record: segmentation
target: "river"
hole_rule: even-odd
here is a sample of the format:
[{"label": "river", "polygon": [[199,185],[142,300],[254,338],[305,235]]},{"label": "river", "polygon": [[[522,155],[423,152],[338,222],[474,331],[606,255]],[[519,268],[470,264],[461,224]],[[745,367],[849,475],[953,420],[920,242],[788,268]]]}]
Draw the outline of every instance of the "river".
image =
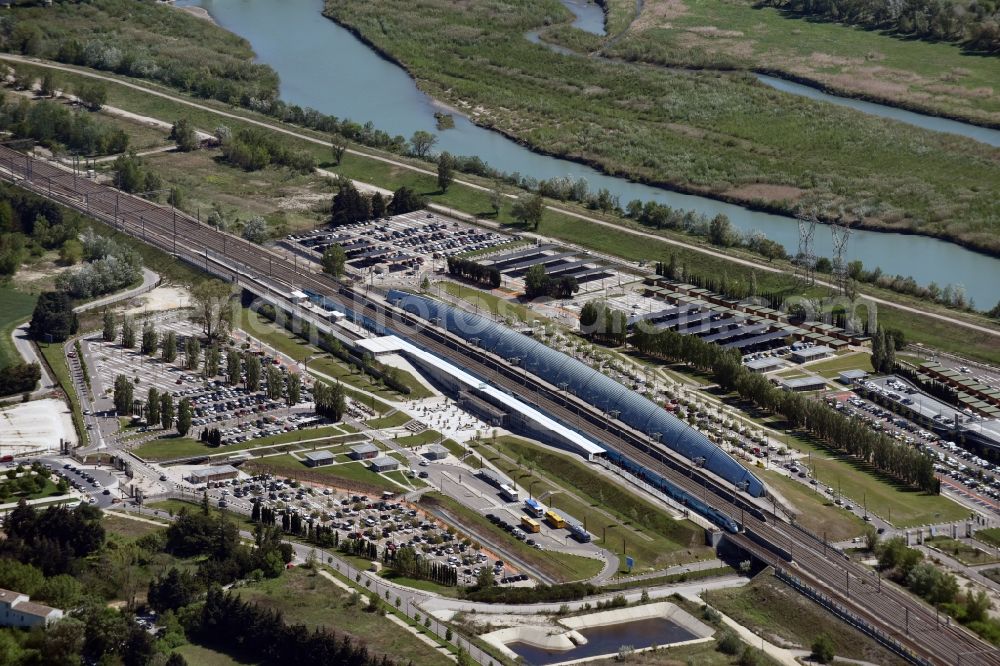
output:
[{"label": "river", "polygon": [[[455,114],[455,128],[437,132],[434,111],[449,110],[419,90],[405,70],[379,56],[347,30],[321,16],[322,0],[180,0],[177,4],[203,6],[219,25],[249,40],[260,62],[270,65],[280,76],[280,97],[287,102],[360,122],[371,121],[381,130],[410,137],[415,130],[427,130],[438,134],[437,149],[463,155],[477,155],[496,169],[543,179],[558,177],[585,178],[592,192],[604,187],[619,197],[623,205],[633,199],[654,200],[677,208],[696,211],[711,217],[723,212],[739,230],[759,230],[794,253],[798,246],[797,223],[789,217],[753,211],[705,197],[683,194],[607,176],[591,168],[566,160],[537,154],[498,133],[477,126],[462,115]],[[857,230],[853,233],[847,253],[849,259],[861,259],[867,267],[880,266],[884,273],[911,275],[921,284],[961,284],[979,307],[992,307],[998,297],[996,285],[1000,284],[1000,260],[939,240],[921,236]],[[832,255],[832,236],[822,225],[815,234],[815,252],[819,257]],[[572,11],[581,0],[563,0]],[[585,25],[593,25],[596,14],[590,13]]]}]

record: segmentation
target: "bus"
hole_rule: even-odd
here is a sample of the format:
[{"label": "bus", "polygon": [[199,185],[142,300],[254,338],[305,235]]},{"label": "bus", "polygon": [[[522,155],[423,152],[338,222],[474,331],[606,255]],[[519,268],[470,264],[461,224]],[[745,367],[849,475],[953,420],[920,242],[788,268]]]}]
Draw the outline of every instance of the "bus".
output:
[{"label": "bus", "polygon": [[560,529],[565,527],[566,524],[565,521],[559,514],[552,510],[550,510],[545,513],[545,520],[554,528]]},{"label": "bus", "polygon": [[501,484],[499,489],[501,497],[505,499],[505,501],[511,502],[515,502],[519,500],[519,496],[518,491],[514,488],[506,484]]},{"label": "bus", "polygon": [[582,543],[590,542],[592,538],[589,532],[585,529],[583,525],[578,523],[574,523],[569,526],[571,536],[578,541]]},{"label": "bus", "polygon": [[532,533],[536,533],[540,532],[540,526],[539,522],[531,518],[527,517],[521,517],[521,528],[526,532]]},{"label": "bus", "polygon": [[535,518],[542,518],[545,513],[545,509],[543,505],[536,500],[528,498],[524,503],[524,510],[531,516]]}]

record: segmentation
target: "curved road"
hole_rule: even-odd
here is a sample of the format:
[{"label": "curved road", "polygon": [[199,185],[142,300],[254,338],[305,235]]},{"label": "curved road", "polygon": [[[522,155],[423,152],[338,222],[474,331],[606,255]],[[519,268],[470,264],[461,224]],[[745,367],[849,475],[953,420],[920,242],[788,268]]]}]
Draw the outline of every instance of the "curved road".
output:
[{"label": "curved road", "polygon": [[[120,85],[197,109],[264,128],[319,145],[327,146],[329,142],[287,128],[234,113],[224,111],[174,95],[102,74],[32,58],[9,54],[1,54],[0,60],[28,63],[34,65],[68,72]],[[770,273],[788,273],[783,269],[755,261],[736,257],[715,250],[591,217],[568,209],[550,205],[545,206],[549,210],[624,233],[665,243]],[[899,304],[884,298],[865,294],[864,298],[877,304],[932,318],[981,333],[1000,338],[1000,329],[968,322],[948,315],[931,312],[915,307]],[[436,172],[396,160],[349,148],[348,153],[383,162],[394,166],[430,176],[436,177]],[[432,204],[429,208],[467,220],[472,220],[481,225],[497,227],[501,225],[482,220],[461,211]],[[455,183],[480,191],[488,192],[491,188],[456,178]],[[836,290],[836,284],[816,279],[816,284]],[[512,194],[503,194],[511,200],[517,197]]]}]

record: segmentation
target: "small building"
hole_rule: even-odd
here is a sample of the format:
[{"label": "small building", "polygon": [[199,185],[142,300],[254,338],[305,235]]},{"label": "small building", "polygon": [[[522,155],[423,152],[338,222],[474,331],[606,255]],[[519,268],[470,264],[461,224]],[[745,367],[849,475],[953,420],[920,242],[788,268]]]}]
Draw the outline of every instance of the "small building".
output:
[{"label": "small building", "polygon": [[0,626],[11,627],[25,627],[46,626],[62,618],[64,614],[62,610],[32,602],[28,595],[0,588]]},{"label": "small building", "polygon": [[825,345],[819,345],[811,347],[807,347],[791,351],[791,359],[797,363],[802,363],[828,357],[834,353],[833,349]]},{"label": "small building", "polygon": [[378,456],[378,457],[371,459],[370,468],[373,471],[378,473],[396,470],[399,468],[400,464],[396,459],[388,456]]},{"label": "small building", "polygon": [[298,304],[303,304],[309,301],[307,294],[300,290],[293,290],[290,295],[293,303]]},{"label": "small building", "polygon": [[368,460],[376,458],[380,454],[380,449],[372,443],[368,442],[360,444],[351,447],[351,457],[356,460]]},{"label": "small building", "polygon": [[194,484],[200,484],[236,478],[238,475],[238,470],[231,465],[220,465],[199,468],[191,471],[189,477],[189,481]]},{"label": "small building", "polygon": [[305,452],[304,457],[306,465],[310,467],[318,467],[333,464],[334,460],[334,455],[330,450],[322,450]]},{"label": "small building", "polygon": [[852,369],[844,371],[838,373],[838,381],[843,384],[847,385],[851,385],[858,381],[865,379],[868,374],[866,371],[859,369]]},{"label": "small building", "polygon": [[794,391],[798,392],[820,390],[826,387],[826,381],[821,377],[810,376],[790,379],[784,379],[780,381],[780,386],[787,391]]},{"label": "small building", "polygon": [[429,446],[423,455],[427,460],[440,460],[446,458],[449,454],[448,449],[441,445],[437,444],[434,444]]},{"label": "small building", "polygon": [[766,373],[780,368],[784,366],[784,363],[781,359],[773,357],[764,357],[751,360],[745,363],[745,365],[751,372],[760,373]]}]

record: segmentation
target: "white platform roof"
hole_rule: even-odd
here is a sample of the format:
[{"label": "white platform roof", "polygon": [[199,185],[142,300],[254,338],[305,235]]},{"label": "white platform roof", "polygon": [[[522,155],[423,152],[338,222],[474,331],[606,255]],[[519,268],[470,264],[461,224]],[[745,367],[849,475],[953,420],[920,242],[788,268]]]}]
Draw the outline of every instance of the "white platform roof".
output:
[{"label": "white platform roof", "polygon": [[[565,426],[534,407],[479,379],[462,369],[441,358],[422,349],[403,339],[393,336],[385,336],[392,339],[392,344],[397,345],[394,350],[405,353],[447,373],[465,385],[476,388],[484,394],[494,398],[497,402],[521,414],[589,455],[604,453],[604,449],[579,433]],[[387,338],[376,338],[375,340],[384,340]]]}]

